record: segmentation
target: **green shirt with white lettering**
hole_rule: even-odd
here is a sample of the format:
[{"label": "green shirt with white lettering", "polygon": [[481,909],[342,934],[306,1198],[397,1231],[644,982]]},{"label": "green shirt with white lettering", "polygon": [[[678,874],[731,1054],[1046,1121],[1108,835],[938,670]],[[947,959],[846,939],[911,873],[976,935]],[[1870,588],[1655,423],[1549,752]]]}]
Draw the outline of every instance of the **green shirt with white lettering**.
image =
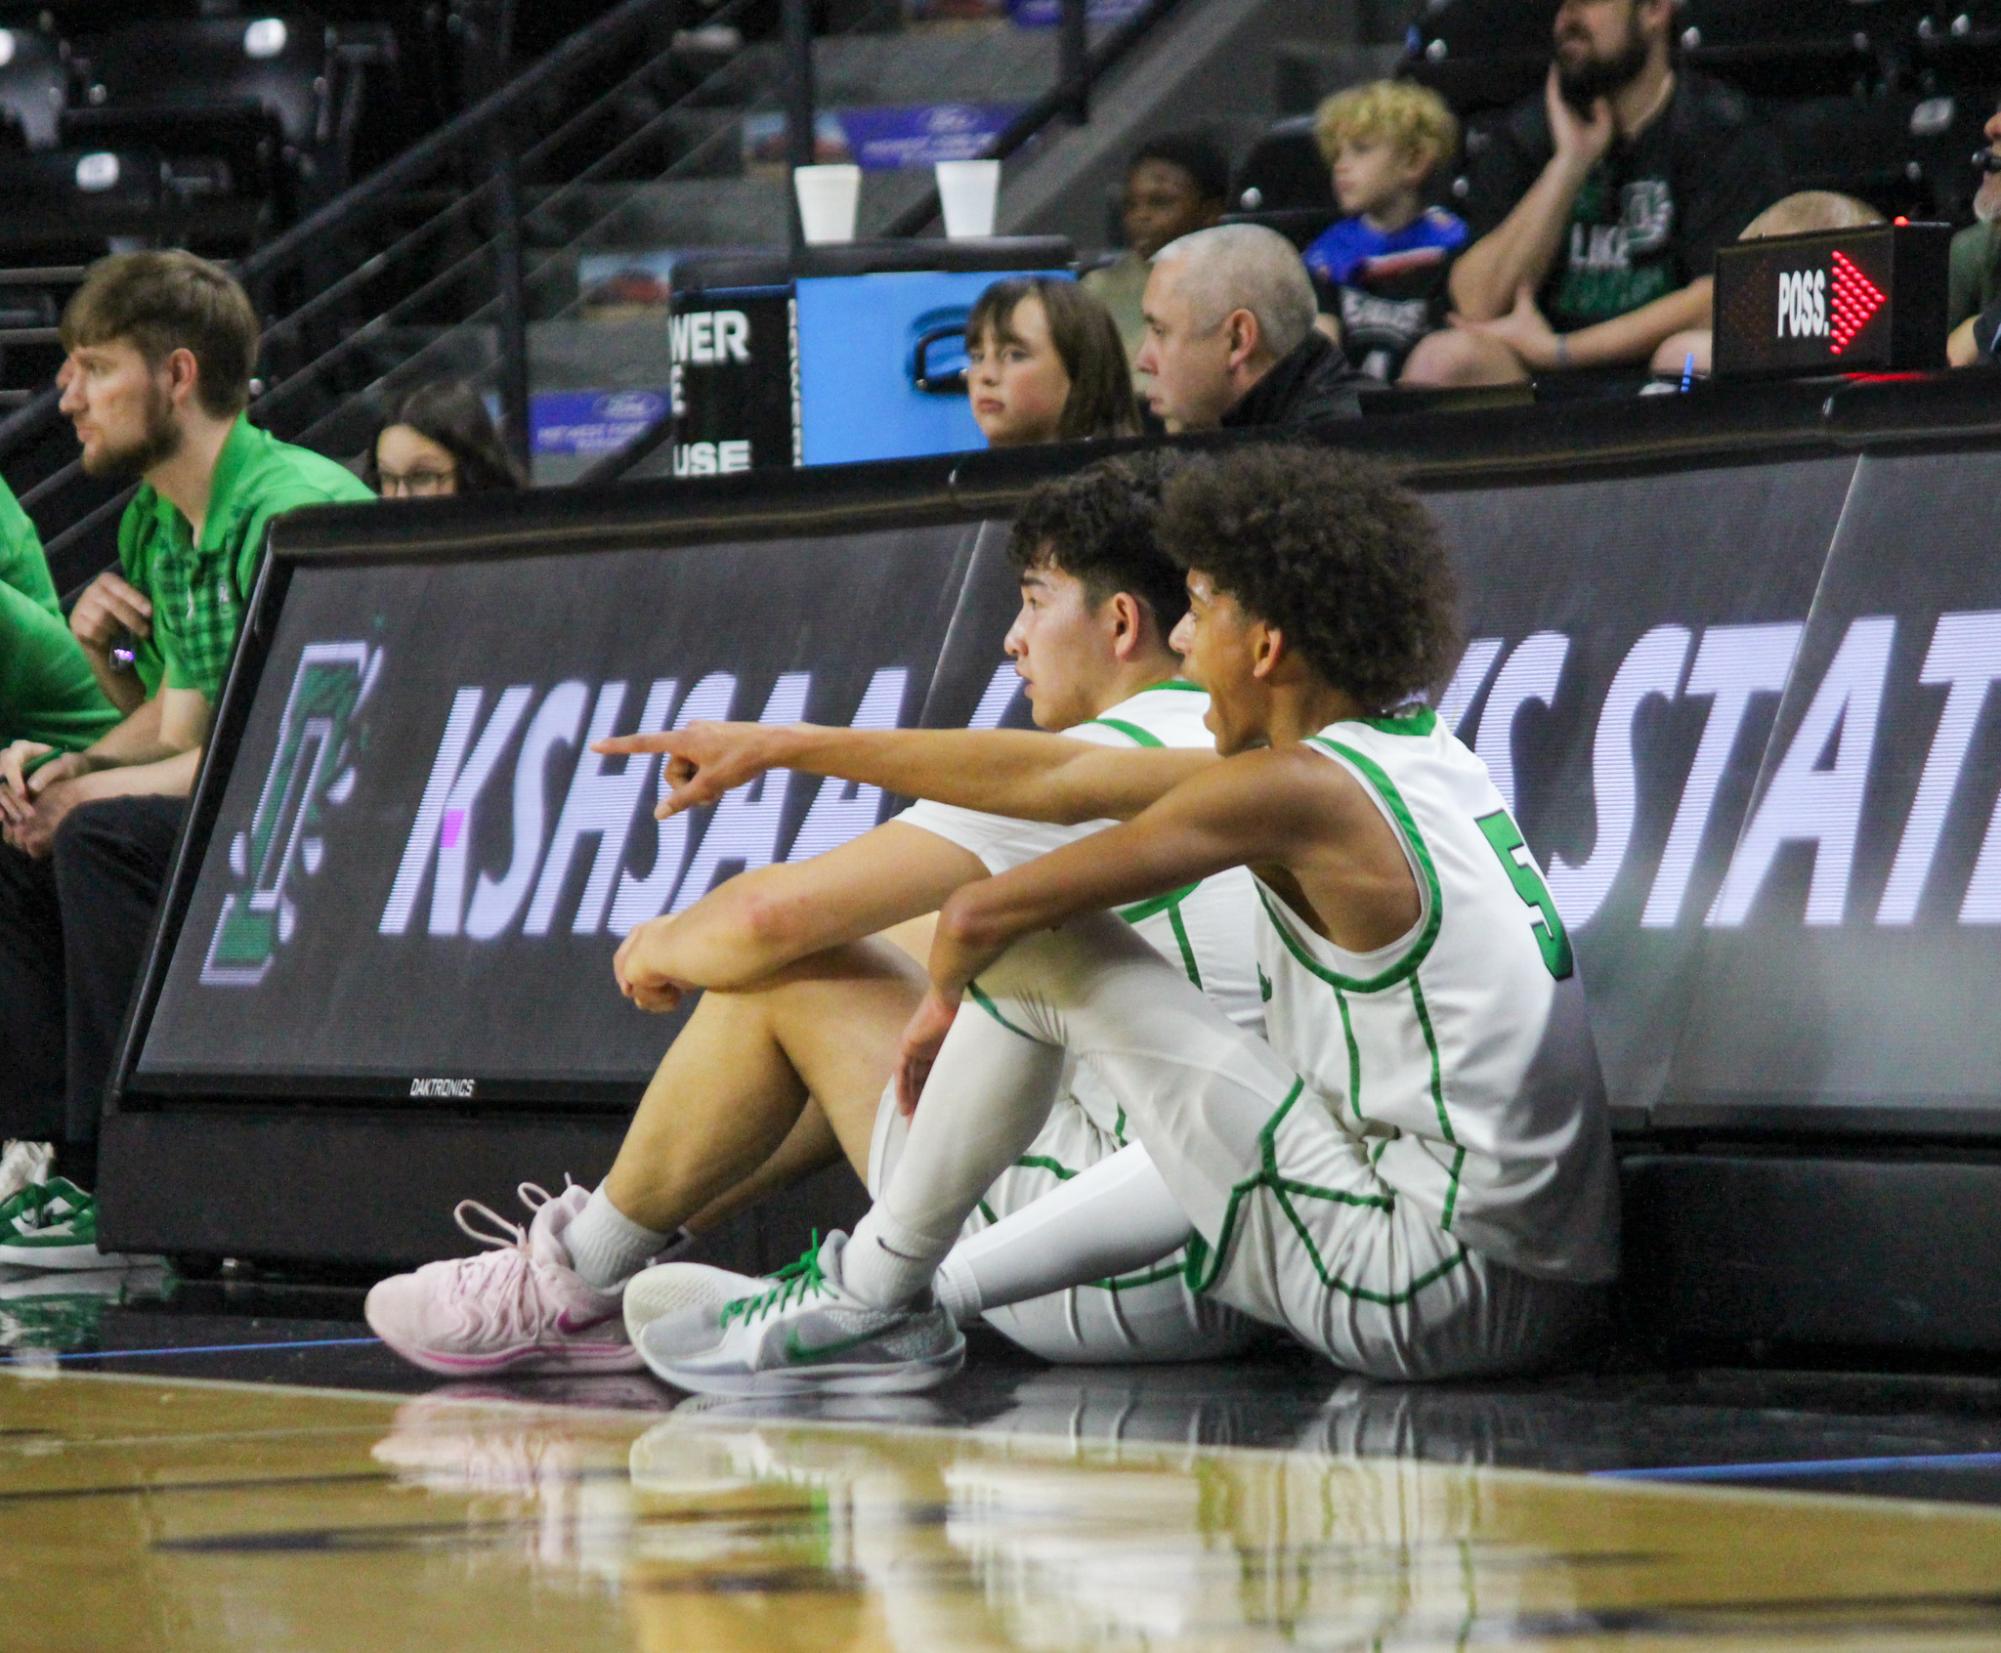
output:
[{"label": "green shirt with white lettering", "polygon": [[152,635],[136,649],[135,667],[150,696],[161,686],[197,690],[215,704],[256,578],[271,520],[302,506],[372,500],[374,495],[346,466],[306,449],[279,440],[238,417],[220,452],[212,478],[210,499],[199,546],[179,509],[149,485],[139,488],[119,524],[119,556],[126,580],[148,595],[153,605]]}]

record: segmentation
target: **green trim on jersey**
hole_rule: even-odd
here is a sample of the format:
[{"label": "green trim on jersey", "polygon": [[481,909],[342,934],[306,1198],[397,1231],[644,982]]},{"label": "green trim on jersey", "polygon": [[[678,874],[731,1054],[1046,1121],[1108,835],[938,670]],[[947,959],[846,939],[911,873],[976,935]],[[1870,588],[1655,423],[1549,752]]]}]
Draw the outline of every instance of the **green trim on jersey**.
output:
[{"label": "green trim on jersey", "polygon": [[1280,1122],[1306,1091],[1303,1077],[1299,1077],[1259,1134],[1261,1169],[1233,1186],[1221,1231],[1213,1247],[1199,1234],[1189,1241],[1185,1276],[1192,1292],[1207,1292],[1221,1272],[1229,1253],[1242,1202],[1261,1187],[1269,1190],[1302,1243],[1317,1275],[1325,1286],[1355,1299],[1392,1307],[1410,1301],[1417,1292],[1464,1262],[1468,1252],[1462,1244],[1457,1254],[1395,1294],[1378,1292],[1348,1283],[1329,1272],[1290,1196],[1313,1198],[1356,1207],[1394,1210],[1394,1196],[1363,1196],[1320,1187],[1281,1176],[1277,1165],[1275,1139]]},{"label": "green trim on jersey", "polygon": [[1151,732],[1124,720],[1107,717],[1099,717],[1088,720],[1089,724],[1105,727],[1125,736],[1142,748],[1164,749],[1165,743]]},{"label": "green trim on jersey", "polygon": [[1316,960],[1298,940],[1261,883],[1256,885],[1258,896],[1278,935],[1294,958],[1308,971],[1333,986],[1354,993],[1374,993],[1413,977],[1435,942],[1442,924],[1442,891],[1436,868],[1408,807],[1388,775],[1370,759],[1354,749],[1315,735],[1306,740],[1354,766],[1365,781],[1375,789],[1399,826],[1422,873],[1429,895],[1429,919],[1407,952],[1399,960],[1372,978],[1353,978],[1331,970]]},{"label": "green trim on jersey", "polygon": [[1356,720],[1382,733],[1406,737],[1427,737],[1435,731],[1438,722],[1436,713],[1431,707],[1420,707],[1403,715],[1369,717]]},{"label": "green trim on jersey", "polygon": [[[1179,910],[1181,903],[1199,889],[1201,881],[1118,910],[1116,915],[1129,924],[1135,924],[1165,912],[1179,948],[1185,972],[1192,983],[1199,989],[1203,986],[1195,953]],[[1165,743],[1150,731],[1121,719],[1101,717],[1089,721],[1124,735],[1142,748],[1164,749]],[[1200,691],[1197,686],[1178,680],[1170,680],[1153,688]]]},{"label": "green trim on jersey", "polygon": [[1129,924],[1133,924],[1179,907],[1180,903],[1193,894],[1201,886],[1199,882],[1118,910],[1116,916]]},{"label": "green trim on jersey", "polygon": [[966,989],[977,1005],[1005,1029],[1030,1042],[1041,1043],[1031,1035],[1002,1016],[992,1001],[978,986],[976,982],[969,982]]},{"label": "green trim on jersey", "polygon": [[1419,981],[1414,975],[1410,981],[1414,1009],[1425,1038],[1431,1065],[1430,1086],[1443,1139],[1456,1150],[1448,1175],[1448,1188],[1440,1223],[1441,1230],[1450,1232],[1466,1150],[1458,1142],[1451,1128],[1443,1094],[1441,1058],[1433,1027]]},{"label": "green trim on jersey", "polygon": [[1349,1057],[1349,1070],[1351,1110],[1358,1121],[1366,1120],[1360,1105],[1362,1082],[1359,1046],[1353,1031],[1351,1015],[1345,994],[1337,987],[1332,990],[1337,1003]]},{"label": "green trim on jersey", "polygon": [[1168,909],[1170,927],[1178,945],[1185,971],[1191,983],[1199,990],[1204,989],[1196,955],[1177,902]]},{"label": "green trim on jersey", "polygon": [[1201,693],[1207,693],[1199,685],[1183,678],[1174,678],[1152,685],[1146,692],[1161,690]]}]

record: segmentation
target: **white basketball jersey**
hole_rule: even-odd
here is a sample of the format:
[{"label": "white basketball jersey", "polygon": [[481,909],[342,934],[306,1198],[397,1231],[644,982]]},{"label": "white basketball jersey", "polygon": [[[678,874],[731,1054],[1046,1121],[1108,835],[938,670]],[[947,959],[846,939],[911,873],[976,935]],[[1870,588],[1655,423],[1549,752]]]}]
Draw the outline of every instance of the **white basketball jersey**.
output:
[{"label": "white basketball jersey", "polygon": [[1307,743],[1359,781],[1400,840],[1420,893],[1421,913],[1411,933],[1367,956],[1348,953],[1317,935],[1279,896],[1260,883],[1259,963],[1268,985],[1268,1037],[1345,1128],[1367,1140],[1381,1180],[1474,1250],[1536,1275],[1583,1281],[1609,1279],[1617,1267],[1617,1183],[1602,1082],[1569,940],[1540,873],[1482,762],[1425,710],[1407,717],[1336,722]]},{"label": "white basketball jersey", "polygon": [[[1250,873],[1234,867],[1187,888],[1125,909],[1122,914],[1151,944],[1204,991],[1232,1021],[1252,1032],[1263,1032],[1264,1013],[1257,969],[1258,900]],[[895,819],[931,832],[976,854],[991,873],[999,874],[1115,823],[1106,820],[1070,825],[1028,822],[923,800]],[[1210,703],[1207,693],[1177,680],[1139,692],[1088,723],[1063,731],[1067,737],[1103,745],[1211,749],[1214,738],[1202,721]],[[1106,1088],[1089,1073],[1072,1073],[1072,1092],[1106,1131],[1122,1131],[1122,1114]]]}]

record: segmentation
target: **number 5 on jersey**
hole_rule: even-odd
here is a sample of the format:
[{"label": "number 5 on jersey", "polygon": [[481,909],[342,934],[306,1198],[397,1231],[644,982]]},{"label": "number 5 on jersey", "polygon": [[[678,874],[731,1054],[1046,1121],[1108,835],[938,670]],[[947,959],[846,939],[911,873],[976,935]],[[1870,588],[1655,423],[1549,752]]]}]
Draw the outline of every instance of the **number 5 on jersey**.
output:
[{"label": "number 5 on jersey", "polygon": [[1548,887],[1529,853],[1518,827],[1504,810],[1479,818],[1476,823],[1494,851],[1524,904],[1535,911],[1530,921],[1544,962],[1553,978],[1560,981],[1571,977],[1574,968],[1573,949]]}]

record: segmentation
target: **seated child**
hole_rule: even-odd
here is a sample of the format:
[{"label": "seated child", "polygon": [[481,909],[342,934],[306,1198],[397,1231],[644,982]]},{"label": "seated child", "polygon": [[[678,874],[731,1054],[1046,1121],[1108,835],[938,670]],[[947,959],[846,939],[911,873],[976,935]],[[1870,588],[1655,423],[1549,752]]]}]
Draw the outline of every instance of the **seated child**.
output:
[{"label": "seated child", "polygon": [[[1866,202],[1844,194],[1817,190],[1796,192],[1767,207],[1746,226],[1738,240],[1743,241],[1884,224],[1883,214]],[[1671,387],[1686,377],[1706,378],[1712,372],[1713,330],[1705,327],[1672,334],[1656,349],[1651,365],[1654,376]]]},{"label": "seated child", "polygon": [[1458,121],[1437,94],[1412,82],[1382,81],[1348,89],[1322,102],[1315,129],[1343,216],[1310,244],[1302,254],[1321,296],[1322,330],[1342,345],[1353,368],[1383,383],[1394,382],[1417,339],[1443,325],[1447,306],[1446,275],[1451,260],[1467,240],[1466,225],[1450,211],[1424,205],[1428,184],[1458,150]]}]

